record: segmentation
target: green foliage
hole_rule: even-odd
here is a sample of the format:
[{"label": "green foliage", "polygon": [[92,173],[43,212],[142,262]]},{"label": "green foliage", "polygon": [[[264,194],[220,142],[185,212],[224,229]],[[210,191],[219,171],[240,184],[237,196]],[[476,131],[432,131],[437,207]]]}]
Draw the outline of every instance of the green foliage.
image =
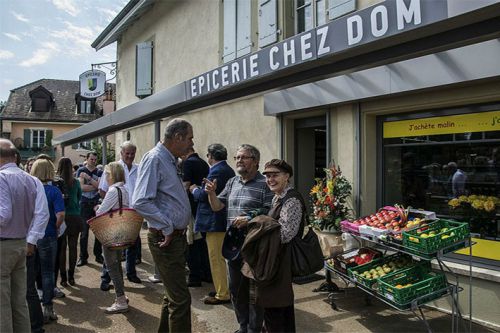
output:
[{"label": "green foliage", "polygon": [[[96,153],[97,155],[97,163],[100,164],[104,164],[103,162],[102,145],[102,141],[97,139],[93,139],[91,145],[91,146]],[[108,141],[106,143],[106,149],[107,147],[106,154],[106,163],[109,163],[115,161],[115,150],[113,145]]]}]

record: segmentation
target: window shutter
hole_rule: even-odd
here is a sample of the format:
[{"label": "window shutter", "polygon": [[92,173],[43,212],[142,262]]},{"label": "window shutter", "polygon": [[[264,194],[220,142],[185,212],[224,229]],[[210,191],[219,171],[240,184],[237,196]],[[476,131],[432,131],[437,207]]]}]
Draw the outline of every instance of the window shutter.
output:
[{"label": "window shutter", "polygon": [[52,146],[53,130],[49,130],[51,129],[45,131],[45,140],[44,144],[49,147]]},{"label": "window shutter", "polygon": [[152,40],[147,42],[136,44],[136,96],[147,96],[152,94],[152,83],[153,71],[152,73],[153,65],[152,67],[153,59],[153,44]]},{"label": "window shutter", "polygon": [[259,47],[262,48],[273,43],[277,41],[277,0],[259,0],[259,15],[258,19],[259,43]]},{"label": "window shutter", "polygon": [[29,129],[24,129],[24,147],[26,148],[30,148],[31,146],[31,130]]},{"label": "window shutter", "polygon": [[329,19],[331,20],[339,17],[351,12],[355,11],[356,7],[356,1],[354,0],[329,0],[328,13]]},{"label": "window shutter", "polygon": [[237,32],[236,45],[236,56],[237,58],[244,55],[249,54],[251,51],[251,1],[243,0],[239,0],[237,3],[237,14],[236,19],[237,27],[236,34]]},{"label": "window shutter", "polygon": [[223,0],[224,22],[223,20],[224,40],[223,53],[222,57],[224,63],[236,58],[236,0]]}]

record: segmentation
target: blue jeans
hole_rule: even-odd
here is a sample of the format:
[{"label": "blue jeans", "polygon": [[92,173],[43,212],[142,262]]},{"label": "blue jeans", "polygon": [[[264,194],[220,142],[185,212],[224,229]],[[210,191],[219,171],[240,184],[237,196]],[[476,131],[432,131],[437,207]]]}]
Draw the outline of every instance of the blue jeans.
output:
[{"label": "blue jeans", "polygon": [[42,305],[52,305],[52,300],[54,296],[55,280],[55,275],[54,273],[55,269],[55,265],[57,250],[57,238],[54,236],[46,236],[37,242],[37,257],[39,261],[39,266],[41,270],[42,284],[43,295],[42,298]]},{"label": "blue jeans", "polygon": [[257,333],[262,331],[264,316],[264,309],[256,304],[250,304],[250,302],[243,302],[237,298],[238,294],[245,293],[247,298],[250,292],[249,285],[249,279],[242,274],[241,270],[243,263],[241,259],[240,260],[228,261],[229,285],[231,299],[238,322],[240,326],[239,331],[241,333]]}]

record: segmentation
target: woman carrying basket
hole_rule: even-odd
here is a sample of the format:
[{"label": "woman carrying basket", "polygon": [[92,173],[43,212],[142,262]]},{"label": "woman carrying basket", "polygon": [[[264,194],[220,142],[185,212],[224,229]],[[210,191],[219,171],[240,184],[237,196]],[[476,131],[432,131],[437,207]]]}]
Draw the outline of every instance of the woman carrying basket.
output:
[{"label": "woman carrying basket", "polygon": [[[106,180],[109,185],[109,189],[101,205],[96,205],[96,215],[100,215],[116,209],[120,209],[120,196],[122,203],[122,208],[129,208],[129,196],[126,187],[124,186],[125,180],[124,168],[117,162],[112,162],[105,166],[105,174]],[[104,260],[115,289],[116,296],[116,300],[111,306],[106,308],[105,312],[110,314],[127,312],[129,310],[128,305],[128,299],[125,295],[124,290],[123,272],[121,262],[122,250],[115,250],[103,246],[103,252]]]}]

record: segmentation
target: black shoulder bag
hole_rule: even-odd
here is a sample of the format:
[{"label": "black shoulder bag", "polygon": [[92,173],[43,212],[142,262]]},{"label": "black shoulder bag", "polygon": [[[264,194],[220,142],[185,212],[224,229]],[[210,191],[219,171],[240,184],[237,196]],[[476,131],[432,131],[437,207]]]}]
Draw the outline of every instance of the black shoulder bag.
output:
[{"label": "black shoulder bag", "polygon": [[324,267],[324,258],[317,234],[313,231],[312,227],[307,226],[308,230],[306,234],[303,235],[307,220],[307,213],[302,198],[300,198],[303,208],[303,214],[304,214],[298,234],[290,241],[291,255],[292,277],[298,277],[310,275],[320,270]]}]

